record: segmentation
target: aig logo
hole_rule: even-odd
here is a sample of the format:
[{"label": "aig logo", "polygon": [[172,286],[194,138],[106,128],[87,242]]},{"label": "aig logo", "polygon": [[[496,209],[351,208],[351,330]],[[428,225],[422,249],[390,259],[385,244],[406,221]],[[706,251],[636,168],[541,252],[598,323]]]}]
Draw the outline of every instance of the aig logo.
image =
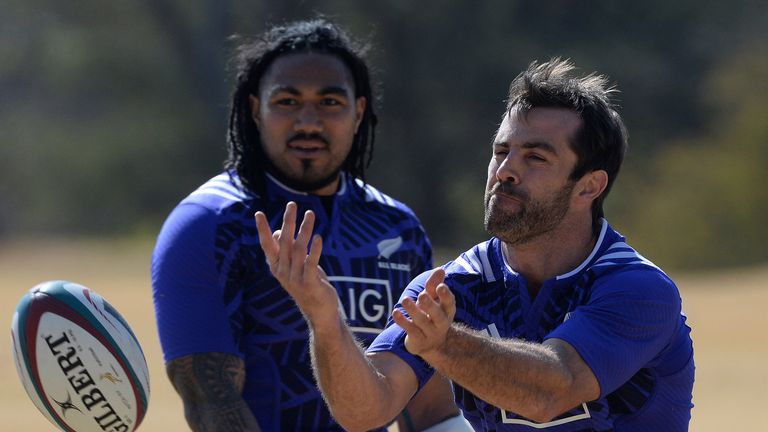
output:
[{"label": "aig logo", "polygon": [[390,284],[388,280],[355,277],[337,276],[328,276],[329,281],[336,287],[339,294],[339,308],[342,315],[349,324],[352,331],[358,333],[369,333],[376,334],[380,333],[386,324],[390,312],[394,306]]}]

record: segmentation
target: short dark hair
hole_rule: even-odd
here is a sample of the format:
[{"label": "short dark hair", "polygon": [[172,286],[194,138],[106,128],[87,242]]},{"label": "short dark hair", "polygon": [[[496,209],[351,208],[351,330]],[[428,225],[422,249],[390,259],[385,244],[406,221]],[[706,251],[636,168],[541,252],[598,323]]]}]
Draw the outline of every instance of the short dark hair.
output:
[{"label": "short dark hair", "polygon": [[527,69],[515,78],[511,83],[507,102],[507,114],[516,108],[525,112],[535,107],[554,107],[571,109],[580,116],[582,123],[570,145],[577,156],[577,162],[570,176],[570,180],[577,180],[590,171],[605,170],[608,175],[608,182],[605,190],[592,204],[593,225],[599,226],[599,218],[604,217],[603,204],[619,172],[627,147],[627,130],[610,97],[617,91],[616,86],[609,86],[608,80],[605,76],[594,73],[579,77],[571,75],[575,67],[569,59],[554,58],[544,63],[532,62]]},{"label": "short dark hair", "polygon": [[231,99],[227,140],[229,154],[224,167],[236,172],[245,186],[254,191],[260,191],[264,185],[263,173],[268,164],[258,128],[253,120],[249,100],[250,94],[258,97],[260,81],[271,64],[279,57],[286,54],[301,52],[323,53],[338,57],[349,70],[353,79],[355,98],[365,97],[367,101],[359,127],[354,137],[352,147],[342,167],[350,175],[365,181],[365,171],[372,159],[377,119],[374,109],[374,98],[369,69],[363,57],[368,47],[350,38],[346,32],[337,25],[322,17],[310,20],[300,21],[273,27],[254,40],[246,42],[239,46],[233,59],[236,72],[236,84]]}]

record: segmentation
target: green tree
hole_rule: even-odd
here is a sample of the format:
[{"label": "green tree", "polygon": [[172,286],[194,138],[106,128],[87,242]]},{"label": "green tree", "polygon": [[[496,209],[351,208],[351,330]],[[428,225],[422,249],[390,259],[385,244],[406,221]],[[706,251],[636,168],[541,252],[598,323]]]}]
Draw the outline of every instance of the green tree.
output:
[{"label": "green tree", "polygon": [[640,197],[632,206],[630,228],[633,242],[654,251],[654,259],[678,267],[713,267],[749,264],[768,260],[768,226],[768,190],[765,186],[768,182],[768,107],[764,101],[768,91],[768,55],[759,47],[751,46],[730,55],[711,73],[701,91],[711,111],[711,121],[701,134],[675,141],[657,155],[650,171],[637,191]]}]

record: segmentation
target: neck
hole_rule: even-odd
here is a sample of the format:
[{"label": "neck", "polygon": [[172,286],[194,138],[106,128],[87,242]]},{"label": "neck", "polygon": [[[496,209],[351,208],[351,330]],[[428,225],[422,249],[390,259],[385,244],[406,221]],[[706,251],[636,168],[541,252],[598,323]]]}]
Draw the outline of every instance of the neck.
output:
[{"label": "neck", "polygon": [[513,244],[503,243],[504,258],[512,269],[526,278],[532,298],[537,294],[542,284],[547,280],[559,275],[566,273],[579,265],[589,256],[595,245],[597,237],[593,230],[590,217],[580,220],[572,220],[566,219],[555,229],[530,240],[523,244]]},{"label": "neck", "polygon": [[269,177],[283,188],[298,194],[307,194],[323,196],[328,196],[335,195],[340,188],[341,179],[345,176],[339,171],[335,177],[319,186],[309,186],[302,184],[298,184],[279,173],[271,172],[265,172],[265,175]]},{"label": "neck", "polygon": [[320,188],[314,190],[308,191],[308,193],[321,196],[328,196],[335,195],[339,188],[339,184],[340,182],[341,176],[339,175],[331,182],[327,184]]}]

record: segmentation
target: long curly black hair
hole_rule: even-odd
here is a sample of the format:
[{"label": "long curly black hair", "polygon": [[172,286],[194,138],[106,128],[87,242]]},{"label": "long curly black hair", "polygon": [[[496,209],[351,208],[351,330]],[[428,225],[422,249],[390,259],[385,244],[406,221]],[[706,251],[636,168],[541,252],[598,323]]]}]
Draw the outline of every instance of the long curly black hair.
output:
[{"label": "long curly black hair", "polygon": [[349,174],[365,182],[365,171],[372,159],[377,117],[374,111],[374,97],[369,70],[363,58],[368,47],[351,39],[346,32],[337,25],[322,17],[273,27],[254,40],[246,42],[239,46],[233,59],[236,72],[236,84],[231,100],[227,140],[229,154],[225,164],[226,169],[235,171],[246,188],[258,193],[264,186],[264,171],[269,162],[263,149],[259,131],[253,119],[249,101],[249,95],[258,95],[261,78],[273,62],[281,55],[299,52],[309,52],[336,55],[347,67],[353,76],[355,97],[365,97],[367,102],[360,125],[354,137],[351,150],[341,168]]}]

